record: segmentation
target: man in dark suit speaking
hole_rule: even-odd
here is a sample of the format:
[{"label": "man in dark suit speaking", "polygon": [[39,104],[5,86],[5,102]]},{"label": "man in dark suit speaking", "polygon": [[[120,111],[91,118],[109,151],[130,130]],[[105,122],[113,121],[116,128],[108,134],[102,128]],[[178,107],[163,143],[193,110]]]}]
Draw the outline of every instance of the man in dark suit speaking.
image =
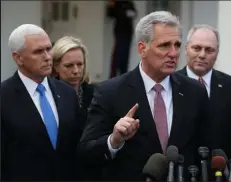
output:
[{"label": "man in dark suit speaking", "polygon": [[[191,164],[196,164],[197,160],[197,150],[200,144],[203,144],[203,138],[201,135],[201,131],[206,123],[208,98],[205,87],[193,80],[174,72],[180,55],[181,39],[180,24],[177,18],[169,12],[161,11],[156,11],[144,17],[138,22],[135,32],[138,51],[141,58],[141,62],[134,70],[123,75],[109,80],[102,83],[96,90],[89,113],[87,123],[80,142],[79,149],[85,161],[91,164],[100,164],[104,167],[103,178],[110,181],[143,180],[142,174],[142,170],[149,157],[155,153],[166,153],[166,148],[170,145],[174,145],[178,147],[179,151],[185,157],[185,169]],[[185,178],[188,181],[187,170],[185,170]]]},{"label": "man in dark suit speaking", "polygon": [[78,100],[75,91],[71,87],[56,80],[49,78],[52,68],[51,43],[49,38],[43,29],[35,25],[29,24],[24,24],[15,29],[11,34],[9,38],[9,46],[12,52],[12,55],[18,67],[18,69],[12,77],[1,83],[1,166],[1,178],[4,182],[5,180],[16,181],[49,181],[63,180],[61,181],[73,180],[76,172],[75,165],[75,159],[76,155],[75,150],[81,135],[78,123],[82,121],[78,114],[79,108]]},{"label": "man in dark suit speaking", "polygon": [[224,73],[213,68],[218,56],[220,44],[219,33],[217,30],[209,25],[203,24],[199,24],[193,26],[190,30],[187,37],[186,52],[187,62],[187,66],[178,72],[193,79],[200,81],[206,87],[209,98],[210,120],[209,118],[210,123],[208,127],[207,140],[208,146],[210,150],[219,148],[224,150],[228,157],[231,158],[231,147],[230,143],[231,139],[231,87],[231,76]]}]

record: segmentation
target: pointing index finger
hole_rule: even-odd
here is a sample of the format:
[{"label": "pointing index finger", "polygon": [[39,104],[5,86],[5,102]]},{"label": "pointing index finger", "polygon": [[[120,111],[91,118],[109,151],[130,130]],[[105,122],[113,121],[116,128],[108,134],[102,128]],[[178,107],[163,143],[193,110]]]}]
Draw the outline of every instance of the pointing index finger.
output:
[{"label": "pointing index finger", "polygon": [[134,118],[133,117],[139,106],[137,102],[128,112],[126,115],[128,117]]}]

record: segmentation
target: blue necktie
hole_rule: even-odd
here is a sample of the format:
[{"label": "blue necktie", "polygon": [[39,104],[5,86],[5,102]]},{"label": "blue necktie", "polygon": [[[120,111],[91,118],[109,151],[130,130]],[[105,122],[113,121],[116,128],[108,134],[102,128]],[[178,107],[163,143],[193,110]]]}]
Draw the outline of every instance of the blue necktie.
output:
[{"label": "blue necktie", "polygon": [[40,96],[39,98],[40,102],[40,106],[42,111],[42,113],[44,120],[45,125],[49,136],[54,149],[56,149],[57,133],[58,132],[57,123],[52,109],[45,95],[45,88],[42,84],[38,84],[37,88],[35,89],[39,92]]}]

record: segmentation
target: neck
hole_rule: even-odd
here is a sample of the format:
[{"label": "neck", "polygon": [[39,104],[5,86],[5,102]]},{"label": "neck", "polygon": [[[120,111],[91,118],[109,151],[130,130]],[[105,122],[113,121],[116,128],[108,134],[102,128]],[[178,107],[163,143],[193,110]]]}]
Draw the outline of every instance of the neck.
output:
[{"label": "neck", "polygon": [[209,72],[204,72],[198,71],[194,69],[192,69],[192,68],[188,66],[188,67],[193,73],[199,77],[202,77],[208,73]]},{"label": "neck", "polygon": [[79,89],[80,85],[78,84],[79,85],[75,85],[74,87],[77,92],[79,91]]},{"label": "neck", "polygon": [[35,82],[39,84],[39,83],[43,83],[41,82],[43,81],[45,77],[40,76],[36,76],[33,74],[22,69],[19,69],[20,72],[25,76],[29,78]]},{"label": "neck", "polygon": [[166,77],[166,76],[159,74],[159,73],[152,70],[149,70],[149,66],[145,66],[142,62],[141,66],[142,70],[154,81],[157,83],[159,83],[163,81]]}]

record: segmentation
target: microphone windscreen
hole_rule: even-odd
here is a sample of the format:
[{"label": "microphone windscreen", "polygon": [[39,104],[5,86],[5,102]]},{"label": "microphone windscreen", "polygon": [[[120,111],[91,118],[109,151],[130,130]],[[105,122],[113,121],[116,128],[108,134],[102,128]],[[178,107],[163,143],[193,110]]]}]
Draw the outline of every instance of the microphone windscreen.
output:
[{"label": "microphone windscreen", "polygon": [[161,180],[167,169],[168,163],[166,158],[163,154],[157,153],[155,154],[153,154],[149,159],[143,169],[143,175],[152,179],[153,180]]},{"label": "microphone windscreen", "polygon": [[221,170],[223,171],[226,167],[226,162],[224,158],[225,157],[219,156],[215,156],[214,158],[213,156],[211,163],[211,167],[212,169]]},{"label": "microphone windscreen", "polygon": [[168,161],[171,161],[175,163],[177,162],[179,154],[178,148],[175,146],[172,145],[168,147],[166,152],[166,156]]},{"label": "microphone windscreen", "polygon": [[206,147],[202,147],[204,146],[200,147],[199,146],[198,151],[199,155],[203,158],[207,158],[209,155],[209,149]]},{"label": "microphone windscreen", "polygon": [[228,158],[224,151],[221,149],[214,149],[212,152],[212,158],[216,156],[220,156],[224,157],[225,161],[228,162]]}]

